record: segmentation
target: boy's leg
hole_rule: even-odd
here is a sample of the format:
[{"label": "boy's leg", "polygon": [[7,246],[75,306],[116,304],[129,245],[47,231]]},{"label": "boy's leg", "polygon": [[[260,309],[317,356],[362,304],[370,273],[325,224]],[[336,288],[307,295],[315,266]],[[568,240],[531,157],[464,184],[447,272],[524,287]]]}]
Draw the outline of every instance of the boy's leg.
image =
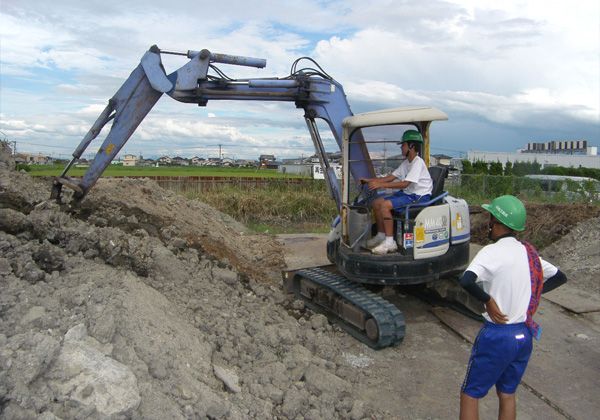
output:
[{"label": "boy's leg", "polygon": [[478,415],[478,399],[469,396],[463,392],[461,392],[460,403],[460,420],[478,420],[479,416]]},{"label": "boy's leg", "polygon": [[499,409],[498,420],[516,420],[516,399],[515,394],[506,394],[501,392],[497,390],[499,401]]},{"label": "boy's leg", "polygon": [[393,221],[391,212],[393,208],[392,203],[388,200],[383,200],[380,206],[380,211],[378,212],[380,215],[383,227],[383,231],[385,232],[386,237],[393,237]]},{"label": "boy's leg", "polygon": [[384,233],[383,218],[381,214],[381,208],[382,204],[385,200],[382,198],[376,198],[378,199],[374,200],[372,205],[376,223],[377,224],[378,232]]}]

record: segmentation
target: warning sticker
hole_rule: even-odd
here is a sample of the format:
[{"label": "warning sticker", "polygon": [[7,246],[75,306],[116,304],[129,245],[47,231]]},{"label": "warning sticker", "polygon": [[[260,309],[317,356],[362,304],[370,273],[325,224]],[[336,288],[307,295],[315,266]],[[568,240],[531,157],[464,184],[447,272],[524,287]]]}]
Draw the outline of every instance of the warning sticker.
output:
[{"label": "warning sticker", "polygon": [[425,242],[425,228],[415,228],[415,239],[417,243],[421,242]]},{"label": "warning sticker", "polygon": [[406,248],[410,248],[414,247],[413,233],[407,233],[405,234],[404,235],[404,247]]}]

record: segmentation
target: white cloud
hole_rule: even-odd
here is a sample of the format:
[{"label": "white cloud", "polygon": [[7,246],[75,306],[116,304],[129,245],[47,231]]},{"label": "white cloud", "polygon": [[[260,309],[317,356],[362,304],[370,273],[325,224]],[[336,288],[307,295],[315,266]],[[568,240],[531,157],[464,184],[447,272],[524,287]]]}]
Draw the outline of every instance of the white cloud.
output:
[{"label": "white cloud", "polygon": [[[206,49],[220,53],[267,58],[267,69],[219,65],[224,72],[234,78],[286,76],[294,59],[311,54],[331,76],[342,83],[354,113],[402,105],[433,105],[460,119],[457,124],[475,119],[493,130],[502,125],[534,131],[541,139],[550,131],[546,128],[560,123],[566,128],[560,135],[587,139],[599,146],[600,109],[599,6],[597,0],[584,0],[575,4],[556,0],[511,0],[493,3],[474,0],[375,0],[371,2],[348,0],[294,2],[271,0],[250,3],[237,0],[225,0],[202,8],[193,0],[173,0],[167,4],[155,0],[122,2],[117,0],[87,1],[3,0],[0,15],[2,82],[0,93],[0,130],[16,141],[68,148],[75,147],[153,42],[165,50]],[[246,145],[251,153],[274,145],[311,144],[300,110],[292,104],[211,101],[205,109],[175,102],[164,96],[129,141],[136,148],[182,145],[191,148],[200,143],[207,147],[217,142]],[[181,56],[162,56],[167,73],[175,70],[187,61]],[[284,151],[294,153],[293,146]]]}]

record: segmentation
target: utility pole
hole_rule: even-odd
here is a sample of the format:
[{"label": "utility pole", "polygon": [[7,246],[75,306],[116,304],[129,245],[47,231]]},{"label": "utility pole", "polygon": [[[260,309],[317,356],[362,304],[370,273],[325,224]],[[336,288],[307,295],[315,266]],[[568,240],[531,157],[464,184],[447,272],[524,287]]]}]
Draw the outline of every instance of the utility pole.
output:
[{"label": "utility pole", "polygon": [[219,166],[222,167],[222,153],[221,155],[222,146],[223,145],[219,144]]}]

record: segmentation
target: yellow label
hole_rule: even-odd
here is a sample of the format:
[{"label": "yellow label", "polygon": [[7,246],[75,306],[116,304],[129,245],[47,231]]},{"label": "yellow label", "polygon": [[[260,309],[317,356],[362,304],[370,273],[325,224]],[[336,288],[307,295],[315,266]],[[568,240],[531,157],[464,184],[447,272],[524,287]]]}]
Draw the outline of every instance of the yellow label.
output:
[{"label": "yellow label", "polygon": [[113,143],[109,143],[109,144],[106,149],[106,153],[110,155],[113,150],[115,146]]},{"label": "yellow label", "polygon": [[425,228],[415,228],[415,238],[416,242],[425,242]]}]

